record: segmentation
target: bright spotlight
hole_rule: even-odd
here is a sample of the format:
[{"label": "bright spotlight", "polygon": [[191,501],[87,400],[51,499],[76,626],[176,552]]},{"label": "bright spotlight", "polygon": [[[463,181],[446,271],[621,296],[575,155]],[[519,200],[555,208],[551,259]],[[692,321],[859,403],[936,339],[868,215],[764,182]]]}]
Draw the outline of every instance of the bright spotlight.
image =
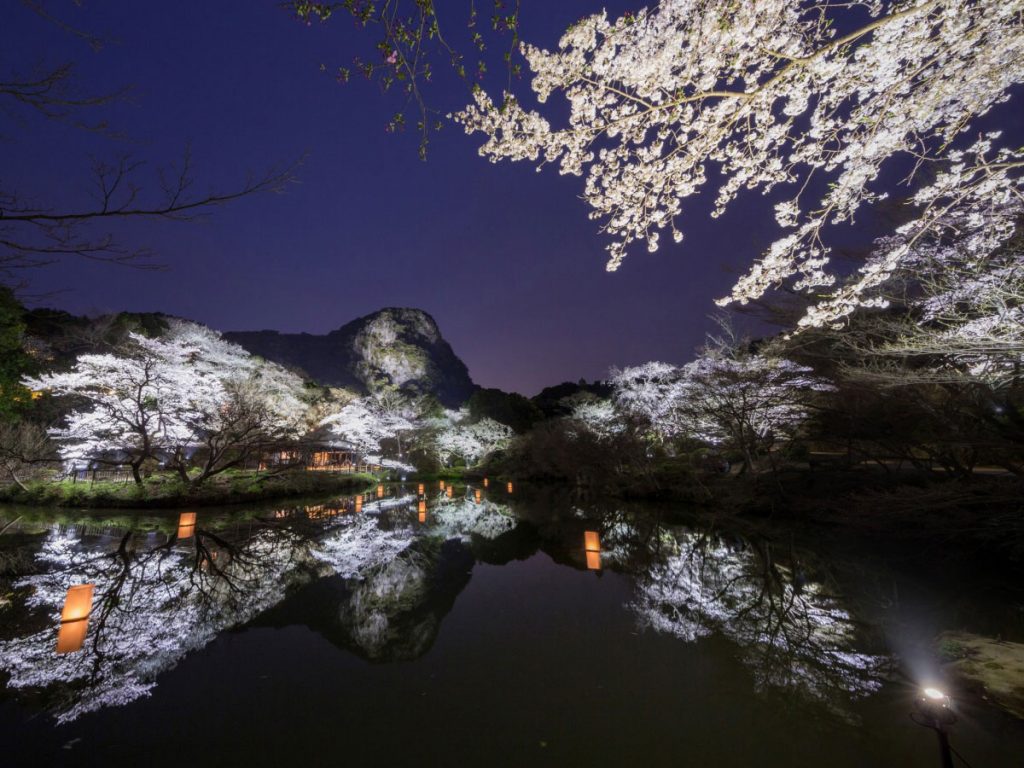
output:
[{"label": "bright spotlight", "polygon": [[942,690],[932,686],[922,687],[916,703],[917,710],[926,720],[931,727],[941,727],[950,725],[956,721],[956,717],[951,707],[951,698]]}]

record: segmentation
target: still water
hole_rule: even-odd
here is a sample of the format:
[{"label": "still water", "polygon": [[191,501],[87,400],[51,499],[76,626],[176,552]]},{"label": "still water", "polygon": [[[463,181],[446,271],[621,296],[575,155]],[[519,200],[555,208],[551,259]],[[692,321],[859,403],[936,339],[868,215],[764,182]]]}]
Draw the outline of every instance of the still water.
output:
[{"label": "still water", "polygon": [[[319,765],[514,766],[940,766],[936,735],[909,718],[920,684],[948,684],[932,653],[937,633],[957,628],[1020,641],[1024,631],[1020,585],[971,566],[841,541],[804,540],[798,527],[735,528],[676,508],[581,500],[557,491],[411,484],[309,504],[187,513],[82,513],[0,508],[0,685],[0,762],[5,766]],[[1024,724],[966,691],[954,701],[953,747],[973,766],[1024,766]],[[91,601],[67,599],[73,585],[92,585]]]}]

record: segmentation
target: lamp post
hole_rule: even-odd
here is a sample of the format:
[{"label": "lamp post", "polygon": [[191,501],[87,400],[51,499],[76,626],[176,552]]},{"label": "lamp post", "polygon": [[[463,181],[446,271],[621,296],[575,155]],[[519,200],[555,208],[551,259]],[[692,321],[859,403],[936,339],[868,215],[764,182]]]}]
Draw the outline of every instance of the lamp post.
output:
[{"label": "lamp post", "polygon": [[936,732],[939,744],[941,764],[945,768],[953,768],[952,751],[949,741],[947,728],[955,723],[957,719],[951,708],[951,701],[949,696],[939,689],[932,687],[924,687],[915,701],[915,709],[921,720],[912,717],[915,723],[932,729]]}]

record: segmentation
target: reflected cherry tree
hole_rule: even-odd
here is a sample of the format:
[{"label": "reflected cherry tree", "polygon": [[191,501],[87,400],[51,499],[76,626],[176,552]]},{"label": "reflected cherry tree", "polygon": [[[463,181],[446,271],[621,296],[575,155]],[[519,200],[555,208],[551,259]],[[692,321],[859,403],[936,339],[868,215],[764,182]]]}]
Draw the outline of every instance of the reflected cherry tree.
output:
[{"label": "reflected cherry tree", "polygon": [[[54,526],[42,540],[31,571],[13,585],[36,622],[28,634],[0,640],[0,666],[10,688],[34,694],[63,723],[104,707],[123,705],[150,694],[160,675],[228,629],[244,625],[285,598],[290,591],[319,578],[337,575],[346,581],[349,598],[336,609],[339,626],[358,652],[371,659],[413,658],[429,648],[445,614],[466,582],[475,559],[467,546],[471,536],[493,538],[514,527],[515,520],[503,505],[442,494],[431,506],[430,526],[415,524],[418,497],[399,491],[391,496],[369,496],[280,510],[237,526],[203,525],[202,515],[183,515],[175,536],[123,528],[114,533]],[[57,653],[57,629],[69,585],[94,584],[94,598],[83,645],[72,653]]]},{"label": "reflected cherry tree", "polygon": [[813,699],[842,715],[849,700],[878,690],[884,657],[856,650],[860,642],[856,622],[825,584],[807,578],[798,562],[787,567],[775,560],[770,544],[705,532],[674,531],[672,553],[637,576],[637,594],[632,606],[642,627],[670,634],[688,642],[713,634],[723,635],[738,645],[740,657],[753,674],[757,688],[783,690]]},{"label": "reflected cherry tree", "polygon": [[[242,624],[284,597],[290,575],[314,573],[318,564],[311,558],[303,538],[282,529],[261,529],[238,545],[213,532],[199,529],[186,545],[175,538],[147,548],[148,536],[129,531],[113,541],[106,537],[99,542],[56,530],[48,535],[37,556],[38,572],[17,582],[15,587],[27,590],[26,605],[51,617],[48,628],[0,642],[0,667],[9,677],[10,688],[44,690],[43,699],[61,723],[106,706],[121,705],[149,694],[158,674],[172,667],[188,653],[207,644],[223,629]],[[57,654],[55,629],[69,584],[95,584],[95,598],[83,647],[75,653]]]},{"label": "reflected cherry tree", "polygon": [[473,536],[492,540],[513,529],[518,522],[507,505],[498,503],[482,498],[479,502],[472,496],[450,498],[441,495],[436,501],[431,511],[435,526],[432,530],[432,534],[469,543]]}]

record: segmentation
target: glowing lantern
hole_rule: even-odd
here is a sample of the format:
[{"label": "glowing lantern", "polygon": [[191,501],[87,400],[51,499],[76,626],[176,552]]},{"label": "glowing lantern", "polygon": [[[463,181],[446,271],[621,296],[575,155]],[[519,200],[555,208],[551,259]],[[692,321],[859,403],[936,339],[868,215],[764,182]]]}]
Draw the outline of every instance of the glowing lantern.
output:
[{"label": "glowing lantern", "polygon": [[418,504],[418,520],[421,524],[426,522],[426,502],[422,499]]},{"label": "glowing lantern", "polygon": [[513,483],[508,481],[507,486],[507,492],[510,494],[514,493],[513,492]]},{"label": "glowing lantern", "polygon": [[591,570],[599,570],[601,567],[599,534],[595,531],[585,531],[584,536],[584,547],[586,555],[586,560],[587,568]]},{"label": "glowing lantern", "polygon": [[94,584],[72,585],[68,590],[62,612],[56,650],[58,654],[74,652],[82,648],[87,633],[89,616],[91,612]]},{"label": "glowing lantern", "polygon": [[362,508],[363,500],[363,496],[358,494],[355,498],[355,512],[360,513]]},{"label": "glowing lantern", "polygon": [[442,481],[439,481],[439,487],[441,491],[445,490],[445,484],[444,480],[440,480]]},{"label": "glowing lantern", "polygon": [[190,539],[194,534],[196,521],[196,513],[192,512],[180,513],[179,520],[179,525],[176,537],[180,540]]},{"label": "glowing lantern", "polygon": [[377,486],[377,492],[376,490],[377,496],[378,498],[382,498],[384,494],[384,488],[383,484],[381,484]]},{"label": "glowing lantern", "polygon": [[489,481],[487,477],[483,478],[483,485],[486,489],[489,485]]},{"label": "glowing lantern", "polygon": [[425,485],[421,483],[421,484],[418,485],[418,494],[422,496],[425,492]]},{"label": "glowing lantern", "polygon": [[452,498],[453,494],[453,487],[454,486],[451,485],[447,486],[447,488],[446,493],[448,498]]},{"label": "glowing lantern", "polygon": [[480,489],[476,489],[474,494],[475,500],[477,504],[481,503],[482,493]]}]

